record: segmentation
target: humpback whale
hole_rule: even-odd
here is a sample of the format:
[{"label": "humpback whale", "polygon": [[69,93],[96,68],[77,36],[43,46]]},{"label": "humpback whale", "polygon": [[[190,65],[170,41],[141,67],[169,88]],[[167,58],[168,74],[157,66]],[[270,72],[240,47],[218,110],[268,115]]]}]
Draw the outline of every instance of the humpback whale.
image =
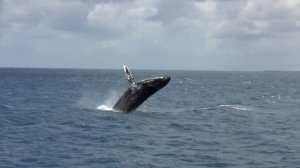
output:
[{"label": "humpback whale", "polygon": [[130,112],[134,110],[152,95],[162,88],[167,85],[170,80],[169,76],[158,77],[147,79],[140,81],[136,82],[132,74],[127,66],[123,65],[123,66],[125,73],[126,78],[128,81],[130,86],[129,87],[121,96],[118,100],[113,107],[114,110],[122,112]]}]

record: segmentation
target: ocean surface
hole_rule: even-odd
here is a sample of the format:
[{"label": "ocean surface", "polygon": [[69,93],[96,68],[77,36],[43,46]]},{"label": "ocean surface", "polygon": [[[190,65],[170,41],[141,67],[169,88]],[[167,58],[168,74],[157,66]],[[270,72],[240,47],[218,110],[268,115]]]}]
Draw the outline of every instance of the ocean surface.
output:
[{"label": "ocean surface", "polygon": [[75,167],[86,168],[113,167],[148,168],[165,168],[182,167],[187,168],[224,167],[237,168],[260,167],[265,168],[286,167],[293,168],[300,167],[300,72],[220,72],[198,71],[156,71],[132,70],[136,80],[163,75],[171,75],[170,83],[151,97],[132,113],[111,112],[111,107],[128,86],[122,69],[118,70],[83,70],[61,69],[24,69],[0,68],[0,168],[6,168]]}]

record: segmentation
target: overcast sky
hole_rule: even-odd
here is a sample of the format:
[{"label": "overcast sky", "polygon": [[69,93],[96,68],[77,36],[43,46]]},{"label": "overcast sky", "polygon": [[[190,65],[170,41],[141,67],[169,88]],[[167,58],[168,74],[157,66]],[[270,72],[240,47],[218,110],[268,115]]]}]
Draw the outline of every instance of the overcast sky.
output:
[{"label": "overcast sky", "polygon": [[119,69],[125,64],[135,69],[165,69],[210,70],[300,70],[300,0],[294,0],[168,0],[23,0],[0,0],[0,67],[34,67],[57,68],[89,68],[104,69],[108,68]]}]

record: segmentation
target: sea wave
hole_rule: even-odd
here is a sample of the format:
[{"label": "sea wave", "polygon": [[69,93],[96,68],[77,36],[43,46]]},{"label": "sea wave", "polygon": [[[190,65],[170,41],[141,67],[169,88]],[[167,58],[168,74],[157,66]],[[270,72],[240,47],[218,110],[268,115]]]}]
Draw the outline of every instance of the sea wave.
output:
[{"label": "sea wave", "polygon": [[218,105],[217,108],[229,108],[237,110],[245,111],[249,111],[254,110],[252,108],[245,106],[240,105],[236,105],[228,104],[229,105],[223,104],[225,105],[221,104],[223,105]]}]

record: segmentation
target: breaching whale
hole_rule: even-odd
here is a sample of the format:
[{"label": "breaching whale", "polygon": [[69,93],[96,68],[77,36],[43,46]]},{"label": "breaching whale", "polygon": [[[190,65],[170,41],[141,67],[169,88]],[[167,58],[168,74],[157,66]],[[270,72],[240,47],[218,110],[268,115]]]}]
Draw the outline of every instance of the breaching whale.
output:
[{"label": "breaching whale", "polygon": [[122,95],[118,100],[113,107],[114,110],[122,112],[130,112],[134,110],[152,95],[162,88],[167,85],[170,80],[169,76],[158,77],[147,79],[137,82],[135,81],[133,76],[131,72],[129,70],[127,66],[123,65],[124,71],[125,71],[125,75],[130,85],[130,86]]}]

